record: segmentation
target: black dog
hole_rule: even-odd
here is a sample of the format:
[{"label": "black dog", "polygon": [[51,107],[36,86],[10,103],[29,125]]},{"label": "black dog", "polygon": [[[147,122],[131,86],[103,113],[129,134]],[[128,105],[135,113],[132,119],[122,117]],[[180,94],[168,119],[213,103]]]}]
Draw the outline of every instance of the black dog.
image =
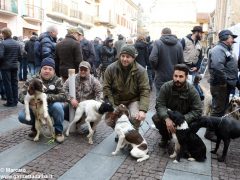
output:
[{"label": "black dog", "polygon": [[[181,157],[183,157],[184,152],[188,152],[190,156],[189,158],[194,158],[194,160],[202,162],[205,161],[206,157],[206,147],[204,143],[200,137],[189,128],[184,116],[180,112],[168,110],[168,113],[169,117],[174,123],[176,127],[176,135],[178,142],[180,145],[179,153],[178,151],[177,153],[175,148],[175,150],[177,157],[176,156],[176,161],[179,162]],[[191,160],[193,159],[188,159]]]},{"label": "black dog", "polygon": [[231,139],[234,139],[240,137],[240,121],[233,119],[235,118],[229,117],[216,117],[208,116],[204,116],[200,118],[201,119],[193,124],[194,128],[208,127],[214,129],[217,137],[216,147],[215,148],[211,153],[216,154],[220,144],[221,140],[223,140],[224,144],[223,152],[221,157],[218,157],[218,161],[221,162],[225,161],[225,160],[230,142]]}]

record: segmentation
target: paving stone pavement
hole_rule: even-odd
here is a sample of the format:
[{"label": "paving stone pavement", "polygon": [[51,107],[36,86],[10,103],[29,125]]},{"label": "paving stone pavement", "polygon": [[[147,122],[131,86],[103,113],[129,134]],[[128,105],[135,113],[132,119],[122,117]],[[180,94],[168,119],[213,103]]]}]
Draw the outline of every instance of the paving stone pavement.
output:
[{"label": "paving stone pavement", "polygon": [[[8,175],[14,175],[20,177],[16,179],[24,179],[23,175],[35,177],[40,177],[37,179],[57,179],[61,177],[77,164],[81,160],[113,133],[112,129],[106,126],[104,122],[100,122],[94,135],[94,144],[89,146],[86,135],[81,135],[77,133],[72,134],[61,144],[54,144],[45,152],[35,157],[17,169],[24,172],[7,172]],[[144,134],[149,146],[149,152],[150,158],[146,161],[137,164],[136,159],[135,159],[128,155],[109,179],[115,180],[120,179],[124,180],[129,179],[162,179],[166,176],[166,168],[172,160],[169,157],[168,151],[163,149],[159,148],[158,144],[160,137],[159,133],[155,129],[151,128]],[[3,124],[11,118],[16,117],[16,125],[6,131],[6,127],[0,126],[3,133],[0,133],[0,156],[10,150],[22,145],[30,143],[36,143],[30,141],[27,135],[30,131],[30,127],[17,124],[17,114],[19,110],[23,109],[23,106],[19,104],[17,108],[6,108],[2,105],[4,102],[0,100],[0,125]],[[225,163],[219,163],[216,159],[216,155],[211,155],[211,174],[210,178],[214,180],[240,180],[240,137],[239,139],[233,140],[230,145],[227,159]],[[7,171],[7,169],[12,167],[2,167],[1,164],[5,160],[0,158],[0,179],[2,178],[1,175],[6,174],[1,171]],[[149,111],[154,112],[155,100],[154,92],[151,95],[151,103]],[[176,175],[175,179],[181,179],[184,175],[185,172],[181,171],[175,171]],[[20,154],[12,154],[13,157],[21,156],[24,158],[28,156],[28,152]],[[45,146],[48,140],[45,138],[41,137]],[[20,162],[14,162],[14,160],[9,164],[17,164]],[[219,150],[221,154],[222,147],[222,143]],[[211,143],[212,147],[214,147],[215,143]],[[94,179],[100,179],[97,177],[91,177]],[[178,165],[181,166],[181,161]],[[188,165],[191,166],[191,161]],[[92,175],[89,172],[89,177]]]}]

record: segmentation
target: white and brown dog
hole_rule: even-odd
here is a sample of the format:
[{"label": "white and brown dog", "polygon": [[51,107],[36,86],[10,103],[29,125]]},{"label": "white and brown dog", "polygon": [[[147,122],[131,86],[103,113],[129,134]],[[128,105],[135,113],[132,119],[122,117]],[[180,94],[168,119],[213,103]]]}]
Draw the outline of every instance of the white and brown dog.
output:
[{"label": "white and brown dog", "polygon": [[138,131],[134,129],[133,125],[130,123],[129,118],[129,112],[125,105],[120,104],[113,113],[107,113],[105,118],[106,124],[114,129],[114,130],[117,134],[119,138],[117,145],[117,146],[114,152],[112,152],[112,155],[116,155],[119,151],[122,148],[129,143],[132,147],[132,151],[131,149],[130,153],[133,157],[137,158],[137,162],[140,162],[145,160],[149,158],[148,152],[148,148],[146,140],[143,137]]},{"label": "white and brown dog", "polygon": [[[72,125],[80,120],[85,113],[86,116],[85,121],[88,127],[89,132],[88,136],[87,136],[89,140],[89,144],[93,144],[93,142],[92,138],[97,125],[100,121],[103,115],[107,112],[113,112],[114,110],[113,106],[112,105],[108,100],[106,97],[103,102],[98,101],[94,100],[86,100],[79,103],[75,113],[75,117],[74,117],[73,121],[71,121],[66,131],[66,136],[69,136],[69,132]],[[91,122],[93,122],[93,126],[91,127],[90,121]]]},{"label": "white and brown dog", "polygon": [[230,101],[229,104],[226,114],[228,114],[237,120],[240,120],[240,97],[238,97],[234,96]]},{"label": "white and brown dog", "polygon": [[47,95],[43,92],[44,90],[44,86],[41,80],[37,78],[35,78],[30,81],[27,93],[25,97],[24,98],[25,112],[26,116],[26,120],[30,121],[31,120],[30,113],[30,109],[28,108],[31,108],[34,114],[35,118],[35,128],[37,132],[36,136],[34,137],[34,141],[38,141],[42,125],[43,125],[47,124],[51,134],[54,139],[54,133],[53,126],[51,118],[48,112]]}]

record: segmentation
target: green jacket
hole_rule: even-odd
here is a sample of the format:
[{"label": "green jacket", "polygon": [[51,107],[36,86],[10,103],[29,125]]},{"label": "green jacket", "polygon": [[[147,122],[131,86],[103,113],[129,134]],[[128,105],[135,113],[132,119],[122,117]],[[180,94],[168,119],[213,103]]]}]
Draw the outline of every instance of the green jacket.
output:
[{"label": "green jacket", "polygon": [[187,82],[185,87],[184,85],[184,87],[180,89],[176,89],[173,85],[173,81],[169,81],[165,83],[164,83],[162,87],[160,89],[160,93],[156,103],[156,110],[159,117],[159,118],[164,119],[168,118],[167,109],[170,109],[174,111],[178,111],[184,114],[185,118],[188,123],[188,124],[195,120],[196,120],[201,116],[202,112],[202,107],[200,98],[193,86]]},{"label": "green jacket", "polygon": [[123,72],[120,66],[120,61],[116,61],[107,67],[107,68],[104,75],[103,92],[104,97],[108,95],[109,101],[115,105],[123,104],[127,105],[132,102],[136,101],[140,101],[139,106],[140,104],[139,110],[147,112],[149,107],[150,88],[149,85],[148,79],[147,72],[143,67],[134,61],[133,65],[131,69],[127,78],[126,82],[124,82],[123,73]]},{"label": "green jacket", "polygon": [[[63,88],[62,80],[55,75],[53,78],[47,81],[40,78],[40,76],[35,76],[35,78],[38,78],[42,80],[44,85],[46,88],[46,90],[44,91],[47,95],[47,99],[48,103],[59,102],[63,102],[67,101],[66,95],[65,94]],[[22,88],[19,95],[19,103],[20,101],[23,105],[24,103],[24,98],[27,93],[28,88],[30,80],[32,79],[28,79]]]}]

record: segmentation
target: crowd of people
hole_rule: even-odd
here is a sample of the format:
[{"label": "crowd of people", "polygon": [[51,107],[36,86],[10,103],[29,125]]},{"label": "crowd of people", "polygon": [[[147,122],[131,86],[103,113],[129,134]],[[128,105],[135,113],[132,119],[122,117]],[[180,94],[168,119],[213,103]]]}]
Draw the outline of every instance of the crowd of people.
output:
[{"label": "crowd of people", "polygon": [[[179,39],[173,34],[170,28],[163,28],[160,38],[154,42],[150,42],[150,37],[139,35],[135,42],[125,39],[122,35],[118,35],[118,39],[115,43],[111,35],[103,41],[97,37],[91,42],[84,37],[84,31],[80,28],[69,28],[65,37],[57,42],[58,29],[54,26],[49,26],[47,30],[39,36],[34,32],[29,40],[24,42],[19,39],[13,38],[10,28],[3,28],[0,32],[0,91],[6,107],[13,107],[17,106],[18,101],[22,103],[32,76],[41,79],[46,87],[49,114],[53,117],[56,139],[60,143],[64,141],[63,128],[62,122],[69,119],[69,106],[76,108],[79,102],[90,99],[99,100],[103,97],[107,96],[112,104],[116,106],[123,104],[127,106],[131,115],[131,122],[137,130],[145,119],[149,104],[150,92],[154,85],[156,89],[156,113],[152,119],[162,137],[160,146],[164,147],[168,144],[169,134],[175,131],[174,122],[167,116],[167,109],[181,112],[185,117],[189,125],[200,117],[202,113],[204,94],[199,84],[201,77],[199,73],[203,56],[201,41],[203,31],[201,26],[195,26],[186,37]],[[238,74],[237,63],[232,56],[231,47],[236,37],[230,30],[222,30],[219,34],[219,43],[209,51],[210,88],[212,96],[212,116],[223,116],[226,110],[230,93],[238,84]],[[76,96],[70,96],[69,89],[68,69],[75,69],[75,78]],[[19,116],[19,121],[32,126],[29,136],[34,137],[36,130],[34,126],[35,117],[31,112],[31,121],[26,121],[24,111],[20,111]],[[214,137],[209,128],[206,132],[205,137],[214,141]],[[18,80],[27,81],[18,93]],[[190,75],[192,79],[188,80]]]}]

